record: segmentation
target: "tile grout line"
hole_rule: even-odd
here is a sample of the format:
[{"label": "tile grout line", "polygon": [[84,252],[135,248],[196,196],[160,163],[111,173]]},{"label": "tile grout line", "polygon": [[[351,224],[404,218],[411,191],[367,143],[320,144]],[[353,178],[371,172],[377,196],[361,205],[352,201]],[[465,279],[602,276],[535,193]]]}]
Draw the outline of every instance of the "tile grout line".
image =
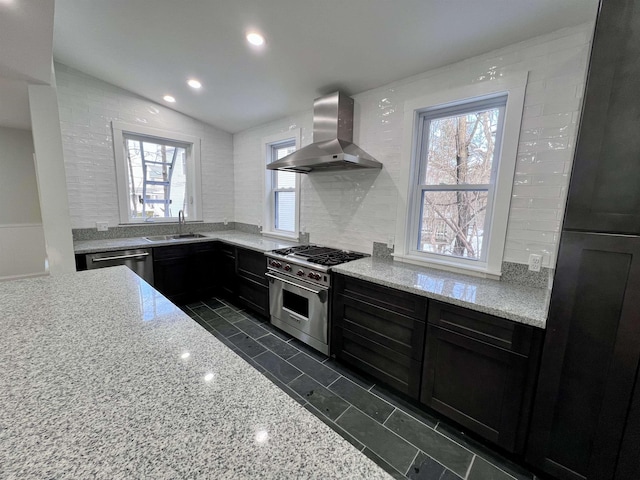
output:
[{"label": "tile grout line", "polygon": [[[346,378],[341,375],[339,375],[338,378],[337,378],[328,385],[325,387],[328,389],[335,383],[342,378]],[[335,392],[331,391],[334,393],[338,394]]]},{"label": "tile grout line", "polygon": [[[334,423],[338,426],[337,422],[349,409],[353,407],[355,408],[353,405],[348,402],[347,402],[349,406],[334,420],[333,419],[333,423]],[[359,441],[356,437],[352,437],[355,439]],[[346,430],[345,428],[345,432],[350,433]],[[364,446],[364,443],[363,442],[359,442],[362,443]]]},{"label": "tile grout line", "polygon": [[384,426],[386,426],[386,421],[388,421],[390,417],[394,414],[397,409],[397,407],[393,406],[393,410],[391,412],[385,419],[381,424]]},{"label": "tile grout line", "polygon": [[290,384],[302,376],[306,374],[303,371],[302,373],[293,379],[289,382],[284,385],[290,386]]},{"label": "tile grout line", "polygon": [[[423,451],[421,448],[414,444],[403,436],[387,427],[371,417],[371,416],[361,410],[356,406],[350,403],[350,408],[353,408],[369,418],[370,419],[379,424],[385,429],[392,434],[396,436],[405,442],[409,445],[426,454],[430,458],[447,469],[453,471],[452,469],[436,459],[428,453]],[[475,453],[470,451],[461,445],[460,447],[472,454],[472,460],[470,463],[469,470],[470,472],[470,467],[476,455]],[[450,440],[448,437],[446,437],[439,432],[437,433]],[[428,428],[432,427],[426,426]],[[345,411],[343,414],[347,412]]]},{"label": "tile grout line", "polygon": [[477,456],[477,455],[473,454],[475,455],[473,456],[469,466],[463,480],[467,480],[468,479],[472,468],[474,463]]},{"label": "tile grout line", "polygon": [[404,474],[405,477],[408,477],[409,472],[411,469],[415,464],[417,458],[421,451],[419,448],[414,457],[410,463]]}]

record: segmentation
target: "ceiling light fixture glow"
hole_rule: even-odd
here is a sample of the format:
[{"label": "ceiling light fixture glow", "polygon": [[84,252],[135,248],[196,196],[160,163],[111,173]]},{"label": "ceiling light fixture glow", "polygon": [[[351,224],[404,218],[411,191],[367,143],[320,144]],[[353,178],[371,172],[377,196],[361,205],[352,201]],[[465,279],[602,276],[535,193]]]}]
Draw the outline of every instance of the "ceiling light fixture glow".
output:
[{"label": "ceiling light fixture glow", "polygon": [[196,89],[200,89],[202,86],[201,82],[195,79],[189,79],[188,82],[187,82],[190,87]]},{"label": "ceiling light fixture glow", "polygon": [[169,95],[165,95],[163,98],[166,102],[173,103],[177,102],[176,101],[176,100],[173,96]]},{"label": "ceiling light fixture glow", "polygon": [[249,43],[255,46],[260,46],[264,45],[265,41],[264,37],[257,33],[254,32],[247,34],[246,38]]}]

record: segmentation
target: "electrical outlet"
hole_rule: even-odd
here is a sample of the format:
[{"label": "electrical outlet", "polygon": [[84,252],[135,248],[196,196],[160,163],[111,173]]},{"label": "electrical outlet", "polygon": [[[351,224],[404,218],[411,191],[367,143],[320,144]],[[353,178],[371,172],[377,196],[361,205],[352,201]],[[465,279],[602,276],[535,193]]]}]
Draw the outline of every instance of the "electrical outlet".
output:
[{"label": "electrical outlet", "polygon": [[228,220],[225,216],[224,220],[224,224],[225,226],[228,225]]},{"label": "electrical outlet", "polygon": [[97,231],[107,231],[108,229],[108,222],[96,222],[96,225]]},{"label": "electrical outlet", "polygon": [[542,259],[542,255],[534,254],[530,254],[529,259],[528,266],[529,264],[529,271],[539,272],[541,269]]},{"label": "electrical outlet", "polygon": [[388,238],[387,247],[390,249],[394,248],[394,243],[395,241],[394,236],[391,236]]}]

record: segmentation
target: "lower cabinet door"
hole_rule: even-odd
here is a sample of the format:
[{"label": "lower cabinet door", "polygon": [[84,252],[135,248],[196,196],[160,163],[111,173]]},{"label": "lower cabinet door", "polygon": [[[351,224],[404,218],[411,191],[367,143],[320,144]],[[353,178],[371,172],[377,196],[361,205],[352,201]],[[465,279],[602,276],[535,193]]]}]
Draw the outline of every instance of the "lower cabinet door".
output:
[{"label": "lower cabinet door", "polygon": [[154,284],[155,288],[172,301],[179,304],[187,302],[192,299],[193,293],[191,277],[191,271],[189,261],[189,257],[168,258],[154,261]]},{"label": "lower cabinet door", "polygon": [[640,439],[640,406],[634,398],[634,388],[638,396],[638,368],[640,359],[640,236],[607,235],[565,231],[562,235],[547,324],[547,334],[544,346],[527,449],[527,461],[556,478],[564,480],[610,480],[614,478],[640,478],[636,476],[616,476],[616,469],[632,472],[638,469],[637,455],[640,449],[632,444]]},{"label": "lower cabinet door", "polygon": [[523,400],[528,374],[528,357],[437,326],[428,325],[427,329],[424,367],[420,401],[494,443],[512,452],[520,449],[517,440]]},{"label": "lower cabinet door", "polygon": [[219,290],[222,295],[231,300],[235,299],[236,291],[236,259],[223,251],[221,253],[219,258],[220,262],[221,277],[219,281]]},{"label": "lower cabinet door", "polygon": [[267,287],[248,279],[242,278],[238,278],[236,289],[237,297],[238,301],[245,307],[263,316],[268,317],[270,313],[269,310],[269,291]]}]

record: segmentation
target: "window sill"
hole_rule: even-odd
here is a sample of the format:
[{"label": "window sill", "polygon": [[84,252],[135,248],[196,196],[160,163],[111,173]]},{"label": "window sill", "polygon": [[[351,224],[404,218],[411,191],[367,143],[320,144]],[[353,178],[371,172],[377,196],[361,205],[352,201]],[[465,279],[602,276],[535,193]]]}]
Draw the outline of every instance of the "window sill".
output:
[{"label": "window sill", "polygon": [[262,231],[262,236],[266,237],[279,239],[293,241],[297,241],[299,240],[299,236],[297,234],[293,234],[289,235],[277,232]]},{"label": "window sill", "polygon": [[472,265],[462,264],[445,258],[441,259],[431,258],[427,259],[421,256],[406,254],[395,253],[391,255],[395,261],[437,269],[478,277],[496,280],[500,280],[501,275],[501,271],[494,272],[489,269],[487,265],[482,263],[477,265]]}]

